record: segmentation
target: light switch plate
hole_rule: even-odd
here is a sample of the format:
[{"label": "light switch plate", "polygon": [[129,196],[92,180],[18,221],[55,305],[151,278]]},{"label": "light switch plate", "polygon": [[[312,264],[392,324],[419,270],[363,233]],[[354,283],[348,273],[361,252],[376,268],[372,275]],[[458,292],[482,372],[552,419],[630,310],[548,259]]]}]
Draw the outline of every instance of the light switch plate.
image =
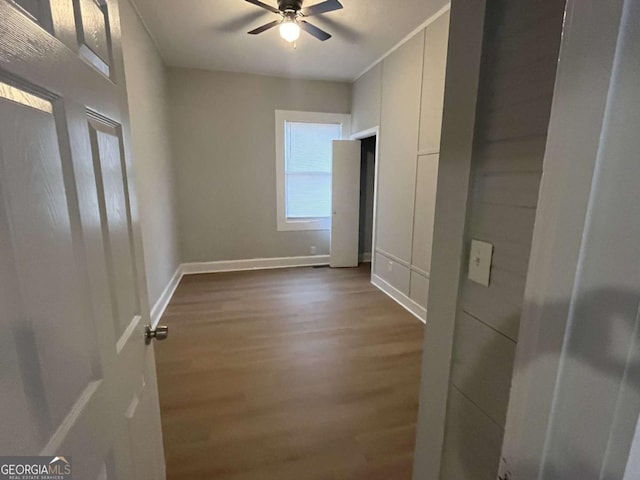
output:
[{"label": "light switch plate", "polygon": [[469,259],[469,269],[468,278],[473,281],[482,285],[488,287],[490,283],[490,277],[492,261],[493,245],[489,243],[477,240],[472,240]]}]

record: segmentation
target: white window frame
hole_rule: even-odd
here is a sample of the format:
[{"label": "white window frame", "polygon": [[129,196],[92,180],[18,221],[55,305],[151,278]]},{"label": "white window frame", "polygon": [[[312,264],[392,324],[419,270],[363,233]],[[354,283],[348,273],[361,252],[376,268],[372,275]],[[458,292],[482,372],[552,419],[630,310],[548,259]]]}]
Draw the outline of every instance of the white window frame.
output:
[{"label": "white window frame", "polygon": [[331,230],[331,217],[290,220],[286,219],[285,174],[285,122],[332,124],[340,124],[342,128],[342,140],[350,139],[351,123],[351,114],[345,114],[295,111],[276,110],[275,114],[276,128],[276,171],[277,193],[277,231],[286,231]]}]

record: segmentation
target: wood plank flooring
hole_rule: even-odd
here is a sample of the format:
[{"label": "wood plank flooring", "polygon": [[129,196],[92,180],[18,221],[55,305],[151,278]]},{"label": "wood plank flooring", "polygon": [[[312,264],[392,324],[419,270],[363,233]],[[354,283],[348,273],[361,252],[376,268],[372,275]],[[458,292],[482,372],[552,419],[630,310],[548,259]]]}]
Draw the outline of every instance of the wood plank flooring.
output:
[{"label": "wood plank flooring", "polygon": [[410,480],[411,476],[418,397],[423,326],[419,321],[369,283],[369,265],[354,269],[306,268],[184,276],[162,320],[171,327],[168,341],[155,344],[168,480],[214,479],[227,480]]}]

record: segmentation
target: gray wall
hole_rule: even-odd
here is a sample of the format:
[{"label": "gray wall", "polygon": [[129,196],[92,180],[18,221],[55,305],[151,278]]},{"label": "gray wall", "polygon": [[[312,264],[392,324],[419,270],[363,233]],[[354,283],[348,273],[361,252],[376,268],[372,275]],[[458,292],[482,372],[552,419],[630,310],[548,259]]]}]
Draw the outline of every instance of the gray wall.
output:
[{"label": "gray wall", "polygon": [[155,304],[180,263],[178,253],[172,165],[169,131],[168,92],[164,65],[153,43],[128,0],[123,0],[120,4],[125,68],[131,124],[133,164],[135,171],[135,180],[140,212],[147,284],[151,307]]},{"label": "gray wall", "polygon": [[496,479],[511,383],[512,371],[532,238],[563,20],[564,0],[533,2],[526,0],[512,0],[508,2],[488,1],[475,133],[475,143],[472,161],[474,175],[471,185],[471,202],[466,234],[467,242],[474,237],[494,244],[494,256],[490,287],[486,288],[467,280],[463,280],[453,344],[453,355],[443,452],[441,480]]},{"label": "gray wall", "polygon": [[275,109],[343,113],[349,113],[351,108],[351,85],[346,83],[300,80],[232,73],[170,68],[169,75],[172,138],[176,163],[175,171],[178,206],[180,248],[183,262],[191,262],[299,256],[309,255],[311,246],[316,246],[318,254],[329,254],[329,231],[278,232],[276,225],[275,122]]}]

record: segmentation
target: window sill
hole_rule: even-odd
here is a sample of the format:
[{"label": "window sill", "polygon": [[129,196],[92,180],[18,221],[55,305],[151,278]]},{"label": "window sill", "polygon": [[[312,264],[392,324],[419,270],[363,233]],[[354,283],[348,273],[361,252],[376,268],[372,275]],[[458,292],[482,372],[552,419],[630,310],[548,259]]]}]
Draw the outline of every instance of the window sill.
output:
[{"label": "window sill", "polygon": [[278,231],[323,231],[330,230],[331,226],[331,220],[329,216],[325,218],[293,220],[285,219],[278,219]]}]

